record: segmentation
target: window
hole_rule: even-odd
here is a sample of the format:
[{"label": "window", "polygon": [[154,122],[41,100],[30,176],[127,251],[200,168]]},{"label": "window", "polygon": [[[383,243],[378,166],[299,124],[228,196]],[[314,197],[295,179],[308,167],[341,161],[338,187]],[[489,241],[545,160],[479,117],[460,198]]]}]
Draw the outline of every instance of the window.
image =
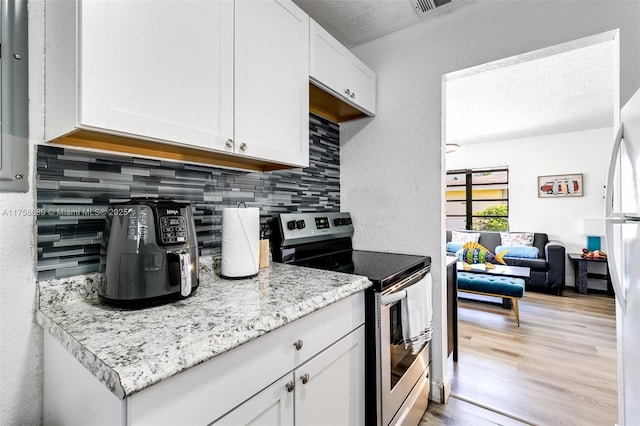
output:
[{"label": "window", "polygon": [[462,229],[488,231],[508,231],[508,168],[497,168],[495,169],[472,169],[448,171],[446,177],[446,221],[447,229]]}]

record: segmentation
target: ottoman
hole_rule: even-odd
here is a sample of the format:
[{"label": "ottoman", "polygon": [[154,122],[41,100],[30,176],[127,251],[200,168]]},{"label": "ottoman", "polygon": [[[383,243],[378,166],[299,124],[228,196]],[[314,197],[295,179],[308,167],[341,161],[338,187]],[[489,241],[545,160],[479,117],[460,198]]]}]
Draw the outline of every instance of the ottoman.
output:
[{"label": "ottoman", "polygon": [[523,279],[514,277],[486,274],[475,273],[459,271],[457,275],[458,291],[470,293],[511,299],[514,313],[517,325],[520,326],[518,299],[524,297],[525,287],[525,283]]}]

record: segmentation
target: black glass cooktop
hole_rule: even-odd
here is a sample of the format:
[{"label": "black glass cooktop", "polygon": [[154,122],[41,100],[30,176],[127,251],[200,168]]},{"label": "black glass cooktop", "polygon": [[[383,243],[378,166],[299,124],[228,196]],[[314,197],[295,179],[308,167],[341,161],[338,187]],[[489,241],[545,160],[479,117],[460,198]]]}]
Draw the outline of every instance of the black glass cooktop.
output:
[{"label": "black glass cooktop", "polygon": [[295,262],[297,265],[365,276],[373,282],[374,289],[379,290],[386,288],[416,271],[430,265],[430,257],[424,256],[386,253],[369,251],[352,250]]}]

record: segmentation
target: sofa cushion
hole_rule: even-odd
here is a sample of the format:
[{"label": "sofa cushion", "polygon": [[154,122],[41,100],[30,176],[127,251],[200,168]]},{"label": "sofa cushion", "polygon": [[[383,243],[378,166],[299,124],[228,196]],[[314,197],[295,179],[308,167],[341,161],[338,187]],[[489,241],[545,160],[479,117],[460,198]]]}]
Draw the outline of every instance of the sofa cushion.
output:
[{"label": "sofa cushion", "polygon": [[446,251],[449,253],[454,253],[454,254],[461,249],[462,249],[465,243],[447,242],[446,247]]},{"label": "sofa cushion", "polygon": [[463,244],[467,242],[478,242],[481,233],[475,232],[467,232],[451,231],[451,242],[456,243],[461,243]]},{"label": "sofa cushion", "polygon": [[545,252],[546,246],[549,241],[548,236],[546,233],[535,233],[534,235],[534,239],[533,246],[538,248],[539,250],[539,258],[543,258],[547,257]]},{"label": "sofa cushion", "polygon": [[529,247],[533,246],[534,237],[534,233],[524,232],[501,232],[501,246],[525,246]]},{"label": "sofa cushion", "polygon": [[[477,231],[480,235],[478,242],[480,244],[493,253],[495,253],[495,248],[501,244],[501,239],[500,232],[490,231]],[[534,237],[533,246],[539,248],[539,257],[544,259],[545,253],[545,247],[548,242],[548,235],[544,233],[534,233]],[[465,231],[455,231],[447,230],[446,233],[447,237],[447,241],[452,241],[453,232],[465,233]]]},{"label": "sofa cushion", "polygon": [[490,251],[495,254],[495,250],[496,246],[500,245],[500,234],[497,232],[482,232],[479,241],[479,243]]},{"label": "sofa cushion", "polygon": [[495,250],[497,254],[503,251],[507,251],[507,254],[505,256],[516,258],[524,258],[537,259],[539,256],[539,250],[537,247],[515,246],[497,246]]}]

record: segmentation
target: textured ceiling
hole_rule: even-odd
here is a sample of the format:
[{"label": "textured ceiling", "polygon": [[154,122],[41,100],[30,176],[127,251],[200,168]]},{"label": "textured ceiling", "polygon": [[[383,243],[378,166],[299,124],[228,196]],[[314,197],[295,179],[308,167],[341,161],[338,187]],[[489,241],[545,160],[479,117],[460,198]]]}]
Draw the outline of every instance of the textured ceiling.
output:
[{"label": "textured ceiling", "polygon": [[446,139],[461,144],[526,137],[606,127],[613,125],[614,88],[612,43],[601,43],[507,66],[482,70],[482,66],[474,73],[447,81],[446,92]]},{"label": "textured ceiling", "polygon": [[[456,72],[447,80],[445,133],[447,141],[454,141],[462,144],[582,130],[611,126],[613,122],[614,79],[612,62],[613,54],[611,43],[604,42],[593,45],[579,40],[545,50],[545,54],[524,53],[520,56]],[[457,9],[476,0],[456,0],[421,15],[417,13],[411,0],[292,0],[342,43],[349,48],[415,24],[426,25],[446,14],[454,15]]]},{"label": "textured ceiling", "polygon": [[417,13],[411,0],[292,0],[300,7],[342,43],[349,48],[354,46],[390,33],[402,28],[449,13],[461,6],[474,0],[454,0],[437,8],[420,15]]}]

